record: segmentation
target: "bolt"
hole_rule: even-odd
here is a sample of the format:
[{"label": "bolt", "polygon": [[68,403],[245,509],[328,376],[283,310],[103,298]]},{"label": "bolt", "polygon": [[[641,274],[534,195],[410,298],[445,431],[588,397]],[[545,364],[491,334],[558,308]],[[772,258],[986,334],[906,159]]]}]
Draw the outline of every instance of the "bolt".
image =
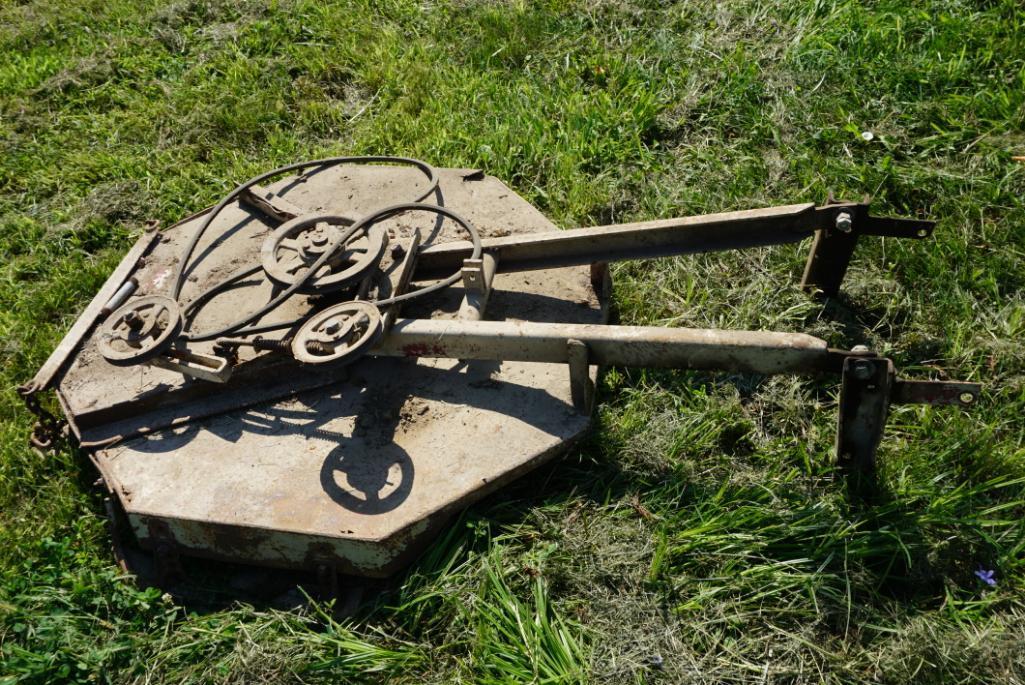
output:
[{"label": "bolt", "polygon": [[326,355],[335,353],[335,348],[328,344],[320,341],[309,340],[304,344],[307,350],[315,354]]},{"label": "bolt", "polygon": [[317,225],[313,230],[309,232],[309,238],[312,244],[319,247],[327,244],[329,237],[322,225]]},{"label": "bolt", "polygon": [[850,233],[852,229],[852,217],[850,213],[846,212],[842,212],[837,215],[835,222],[836,228],[843,233]]},{"label": "bolt", "polygon": [[137,331],[143,328],[144,322],[141,316],[135,311],[129,311],[124,316],[124,322],[128,325],[130,329]]},{"label": "bolt", "polygon": [[870,379],[874,374],[873,364],[865,360],[857,360],[852,365],[852,373],[855,378],[862,381]]},{"label": "bolt", "polygon": [[855,345],[851,350],[852,353],[857,354],[869,354],[870,350],[868,346],[864,345]]},{"label": "bolt", "polygon": [[290,351],[290,339],[270,339],[257,337],[252,340],[253,349],[262,350],[288,352]]}]

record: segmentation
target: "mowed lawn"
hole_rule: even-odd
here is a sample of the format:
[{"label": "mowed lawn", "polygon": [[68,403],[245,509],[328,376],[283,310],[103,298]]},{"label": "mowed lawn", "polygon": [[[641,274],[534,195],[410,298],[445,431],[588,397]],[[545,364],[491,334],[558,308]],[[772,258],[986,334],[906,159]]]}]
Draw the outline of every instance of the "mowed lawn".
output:
[{"label": "mowed lawn", "polygon": [[[0,683],[359,682],[1025,683],[1025,164],[1012,158],[1025,153],[1025,10],[1018,0],[643,2],[417,2],[0,0]],[[823,305],[796,288],[808,245],[618,265],[613,272],[622,323],[805,331],[843,348],[865,343],[891,356],[908,377],[980,380],[986,388],[976,409],[896,407],[880,450],[879,490],[871,503],[849,496],[833,465],[835,381],[612,369],[603,378],[593,434],[565,458],[467,511],[412,569],[350,619],[338,620],[320,603],[289,611],[231,603],[231,588],[211,580],[216,608],[182,607],[156,590],[139,590],[114,565],[95,475],[84,456],[67,447],[43,458],[26,447],[31,421],[14,389],[33,374],[149,218],[171,223],[212,203],[236,183],[266,169],[305,158],[345,154],[407,155],[441,166],[478,167],[499,177],[564,227],[811,201],[872,195],[877,212],[936,219],[932,240],[863,240],[840,300]],[[993,570],[994,587],[975,574]]]}]

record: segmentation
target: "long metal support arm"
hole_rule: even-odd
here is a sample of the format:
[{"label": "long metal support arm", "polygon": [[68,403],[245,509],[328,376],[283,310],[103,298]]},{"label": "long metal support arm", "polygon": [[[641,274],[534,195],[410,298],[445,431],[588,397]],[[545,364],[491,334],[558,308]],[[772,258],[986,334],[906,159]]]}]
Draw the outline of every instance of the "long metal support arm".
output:
[{"label": "long metal support arm", "polygon": [[[925,238],[931,234],[934,222],[869,216],[866,203],[835,203],[822,206],[807,203],[767,208],[634,223],[486,239],[482,241],[484,251],[497,256],[499,273],[581,265],[599,262],[641,259],[801,242],[816,233],[840,233],[844,235],[872,235],[913,238]],[[461,241],[427,246],[419,255],[416,278],[430,278],[455,271],[470,254],[471,243]]]},{"label": "long metal support arm", "polygon": [[567,340],[575,340],[587,345],[590,364],[731,371],[763,374],[804,374],[826,371],[833,357],[825,341],[806,334],[773,332],[552,323],[423,319],[400,319],[370,353],[376,355],[558,363],[568,363]]},{"label": "long metal support arm", "polygon": [[369,353],[378,355],[508,361],[524,361],[568,364],[573,405],[580,411],[589,411],[593,391],[588,371],[589,364],[779,374],[808,374],[826,372],[842,375],[836,445],[839,464],[862,473],[871,471],[890,405],[903,403],[971,405],[977,401],[981,388],[977,383],[899,380],[891,361],[864,351],[832,350],[823,340],[806,334],[774,332],[500,321],[408,319],[398,321],[391,330]]}]

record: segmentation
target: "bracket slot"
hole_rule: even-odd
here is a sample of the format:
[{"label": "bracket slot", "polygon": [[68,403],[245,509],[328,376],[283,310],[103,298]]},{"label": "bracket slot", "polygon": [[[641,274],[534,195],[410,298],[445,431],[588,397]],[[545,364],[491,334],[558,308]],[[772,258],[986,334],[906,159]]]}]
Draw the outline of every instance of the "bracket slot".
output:
[{"label": "bracket slot", "polygon": [[187,376],[217,383],[226,383],[231,376],[232,368],[227,358],[213,355],[206,355],[193,352],[183,349],[171,349],[166,355],[162,355],[152,358],[148,363],[154,366],[181,373]]},{"label": "bracket slot", "polygon": [[465,294],[459,310],[459,318],[465,320],[481,320],[490,297],[493,281],[497,268],[497,259],[493,253],[484,252],[479,260],[465,260],[462,272],[464,284]]}]

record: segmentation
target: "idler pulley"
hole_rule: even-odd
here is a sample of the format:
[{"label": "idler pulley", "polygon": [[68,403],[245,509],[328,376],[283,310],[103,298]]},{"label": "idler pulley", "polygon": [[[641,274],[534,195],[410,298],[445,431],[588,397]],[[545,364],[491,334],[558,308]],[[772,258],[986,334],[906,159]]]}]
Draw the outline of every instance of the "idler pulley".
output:
[{"label": "idler pulley", "polygon": [[182,319],[179,306],[175,300],[159,295],[148,295],[127,303],[112,313],[98,330],[97,346],[104,359],[115,366],[128,366],[152,359],[168,348],[182,330]]},{"label": "idler pulley", "polygon": [[[301,281],[298,288],[302,292],[311,293],[344,288],[356,282],[379,264],[388,243],[387,231],[381,226],[361,222],[353,226],[348,218],[330,214],[317,214],[298,217],[281,225],[264,241],[261,251],[261,260],[263,268],[270,278],[281,285],[290,286]],[[316,273],[304,279],[306,271],[319,261],[327,251],[331,251]]]},{"label": "idler pulley", "polygon": [[307,320],[295,334],[291,347],[293,355],[299,362],[313,364],[332,362],[350,362],[359,358],[375,344],[383,331],[382,316],[377,306],[367,301],[351,301],[328,307]]}]

